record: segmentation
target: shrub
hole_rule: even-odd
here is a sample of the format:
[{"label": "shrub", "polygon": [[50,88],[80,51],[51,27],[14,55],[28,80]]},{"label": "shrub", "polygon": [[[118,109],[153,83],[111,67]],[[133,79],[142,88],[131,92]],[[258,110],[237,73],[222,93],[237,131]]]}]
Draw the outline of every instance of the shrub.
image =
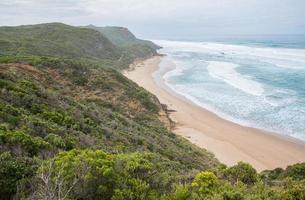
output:
[{"label": "shrub", "polygon": [[242,200],[244,199],[244,195],[238,191],[224,191],[222,194],[222,196],[223,200]]},{"label": "shrub", "polygon": [[206,171],[205,171],[196,175],[191,185],[193,190],[194,191],[200,196],[204,198],[205,197],[207,197],[211,195],[217,191],[219,187],[219,181],[217,177],[216,177],[214,173]]},{"label": "shrub", "polygon": [[152,189],[150,188],[149,181],[151,180],[152,176],[153,165],[151,161],[153,155],[144,153],[134,153],[132,154],[122,154],[117,157],[116,161],[115,170],[118,176],[115,187],[116,187],[112,199],[119,200],[147,199],[152,195]]},{"label": "shrub", "polygon": [[25,91],[28,91],[29,94],[38,92],[39,89],[38,88],[34,83],[28,80],[20,80],[18,81],[16,86],[20,88]]},{"label": "shrub", "polygon": [[45,111],[41,114],[44,119],[49,120],[60,125],[65,126],[71,127],[73,123],[73,121],[70,116],[66,113],[65,112],[51,111]]},{"label": "shrub", "polygon": [[49,144],[38,137],[33,137],[29,135],[26,131],[21,130],[15,131],[11,131],[7,129],[2,128],[1,130],[0,128],[0,144],[4,144],[9,146],[12,148],[16,147],[19,145],[23,148],[28,152],[30,156],[37,155],[37,154],[40,150],[45,149],[49,147]]},{"label": "shrub", "polygon": [[234,183],[238,181],[240,181],[246,184],[253,184],[258,180],[258,176],[256,171],[250,164],[242,162],[238,162],[238,164],[234,166],[230,167],[224,171],[224,177],[228,179]]},{"label": "shrub", "polygon": [[0,199],[11,199],[12,197],[15,193],[17,189],[18,182],[23,179],[26,179],[34,175],[35,166],[34,168],[35,163],[32,159],[25,157],[16,157],[12,155],[12,154],[8,152],[5,152],[0,154]]},{"label": "shrub", "polygon": [[283,174],[284,177],[290,177],[294,179],[295,180],[301,180],[305,179],[305,163],[298,163],[291,166],[288,166]]},{"label": "shrub", "polygon": [[300,182],[294,181],[290,179],[289,178],[285,184],[284,189],[280,191],[279,195],[277,199],[286,200],[304,200],[305,198],[305,182],[304,180]]},{"label": "shrub", "polygon": [[190,187],[189,189],[188,185],[179,185],[175,186],[173,193],[169,199],[176,200],[187,200],[191,198],[192,194],[190,191]]},{"label": "shrub", "polygon": [[60,136],[53,134],[48,134],[45,139],[47,142],[56,147],[61,149],[65,149],[66,146],[64,141]]},{"label": "shrub", "polygon": [[[101,151],[83,150],[84,151],[72,150],[73,151],[58,153],[60,154],[53,159],[44,163],[40,168],[37,175],[36,180],[38,184],[38,188],[33,188],[36,192],[36,198],[41,199],[50,198],[54,195],[57,195],[59,199],[71,198],[74,199],[110,199],[113,193],[113,187],[115,176],[113,169],[114,162],[113,157]],[[46,179],[45,177],[51,177],[50,179]]]}]

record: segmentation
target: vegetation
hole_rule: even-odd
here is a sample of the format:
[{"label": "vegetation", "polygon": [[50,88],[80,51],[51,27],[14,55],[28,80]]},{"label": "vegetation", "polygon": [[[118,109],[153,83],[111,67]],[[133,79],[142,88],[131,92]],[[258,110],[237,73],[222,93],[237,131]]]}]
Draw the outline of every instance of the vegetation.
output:
[{"label": "vegetation", "polygon": [[[154,96],[124,77],[117,69],[127,67],[131,60],[125,60],[118,64],[117,53],[127,52],[128,48],[118,45],[125,42],[114,42],[120,38],[127,43],[139,41],[130,35],[123,38],[121,30],[115,35],[117,39],[108,37],[99,32],[85,28],[78,28],[60,24],[47,24],[30,26],[0,28],[0,170],[0,199],[110,199],[114,200],[129,199],[174,199],[178,200],[197,199],[305,199],[304,163],[290,166],[286,169],[276,169],[258,174],[249,164],[241,163],[231,167],[227,167],[219,163],[212,154],[191,144],[184,139],[173,134],[165,124],[164,112],[161,105]],[[92,41],[109,46],[98,49],[89,45]],[[133,54],[132,59],[143,58],[148,55]],[[63,47],[59,52],[53,48],[59,48]]]},{"label": "vegetation", "polygon": [[30,25],[14,27],[0,27],[0,52],[1,60],[7,60],[7,56],[13,55],[18,57],[39,56],[57,57],[75,59],[81,59],[87,62],[92,62],[102,64],[105,66],[116,69],[122,69],[128,67],[136,58],[145,58],[157,54],[156,50],[158,46],[149,41],[141,40],[137,39],[134,35],[124,28],[108,27],[97,27],[93,26],[83,27],[75,27],[59,23],[50,23],[48,24]]},{"label": "vegetation", "polygon": [[125,60],[125,62],[129,62],[135,59],[140,58],[145,58],[150,57],[157,54],[155,50],[160,48],[160,47],[150,41],[138,39],[126,28],[122,27],[98,27],[91,25],[87,26],[87,28],[93,29],[98,31],[104,35],[114,44],[121,49],[122,53],[120,60]]},{"label": "vegetation", "polygon": [[56,56],[60,55],[62,57],[79,57],[77,56],[92,58],[92,59],[96,58],[116,58],[120,56],[116,47],[105,37],[95,30],[74,27],[58,23],[49,23],[51,24],[34,25],[14,27],[1,27],[0,32],[1,50],[1,54],[6,55],[20,55],[18,56],[31,55]]}]

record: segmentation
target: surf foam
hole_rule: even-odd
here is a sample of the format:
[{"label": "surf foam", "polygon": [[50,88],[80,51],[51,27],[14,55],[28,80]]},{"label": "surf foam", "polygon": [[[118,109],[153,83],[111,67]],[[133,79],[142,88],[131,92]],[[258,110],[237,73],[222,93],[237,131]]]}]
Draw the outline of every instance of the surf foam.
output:
[{"label": "surf foam", "polygon": [[222,80],[228,84],[249,94],[257,96],[261,96],[264,92],[264,90],[263,86],[259,83],[248,78],[243,77],[243,76],[236,71],[234,70],[239,66],[236,64],[224,62],[213,61],[209,61],[208,64],[207,69],[210,75],[215,78]]}]

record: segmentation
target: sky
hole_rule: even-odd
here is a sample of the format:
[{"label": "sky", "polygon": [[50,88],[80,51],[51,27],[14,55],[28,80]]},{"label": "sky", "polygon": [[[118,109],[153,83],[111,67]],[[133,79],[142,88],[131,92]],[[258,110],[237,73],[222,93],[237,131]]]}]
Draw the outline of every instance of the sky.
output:
[{"label": "sky", "polygon": [[97,26],[106,26],[106,25],[127,27],[139,36],[143,38],[155,39],[185,37],[197,37],[201,35],[224,35],[247,34],[305,34],[305,0],[0,0],[0,26],[8,25],[11,26],[27,24],[33,24],[49,22],[61,22],[73,25],[84,25],[93,24]]}]

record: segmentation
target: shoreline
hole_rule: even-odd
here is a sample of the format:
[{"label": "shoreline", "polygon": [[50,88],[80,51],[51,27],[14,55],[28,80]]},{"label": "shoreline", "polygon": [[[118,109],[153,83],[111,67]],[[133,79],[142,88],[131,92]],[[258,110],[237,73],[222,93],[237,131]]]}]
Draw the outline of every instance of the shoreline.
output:
[{"label": "shoreline", "polygon": [[[172,88],[163,80],[163,76],[169,71],[170,71],[175,68],[174,63],[172,63],[170,67],[168,65],[166,69],[162,69],[165,71],[160,71],[160,67],[156,68],[158,69],[152,73],[153,79],[155,80],[155,84],[162,88],[163,89],[171,95],[184,101],[192,105],[204,110],[205,112],[209,112],[214,115],[215,115],[219,118],[242,127],[248,128],[252,129],[257,130],[263,134],[271,134],[272,136],[279,137],[282,139],[286,140],[290,140],[291,142],[298,143],[302,145],[305,145],[305,141],[302,140],[291,136],[282,134],[261,128],[256,127],[248,125],[247,124],[240,121],[236,120],[229,116],[225,116],[216,112],[209,108],[207,108],[203,105],[201,103],[197,103],[193,101],[189,98],[183,94],[177,91]],[[165,61],[160,61],[159,65],[160,64]],[[135,69],[135,68],[131,70],[131,71]]]},{"label": "shoreline", "polygon": [[305,143],[296,139],[274,133],[240,125],[222,118],[216,114],[195,104],[185,97],[172,91],[164,82],[162,76],[171,68],[170,64],[162,71],[158,71],[162,58],[158,55],[142,62],[134,63],[133,68],[124,72],[124,75],[155,95],[161,103],[167,105],[168,109],[176,111],[169,114],[171,120],[175,122],[175,126],[173,132],[187,139],[194,144],[213,153],[218,160],[223,163],[230,166],[235,164],[239,161],[244,161],[250,163],[259,171],[280,167],[284,168],[289,165],[296,163],[305,161]]}]

